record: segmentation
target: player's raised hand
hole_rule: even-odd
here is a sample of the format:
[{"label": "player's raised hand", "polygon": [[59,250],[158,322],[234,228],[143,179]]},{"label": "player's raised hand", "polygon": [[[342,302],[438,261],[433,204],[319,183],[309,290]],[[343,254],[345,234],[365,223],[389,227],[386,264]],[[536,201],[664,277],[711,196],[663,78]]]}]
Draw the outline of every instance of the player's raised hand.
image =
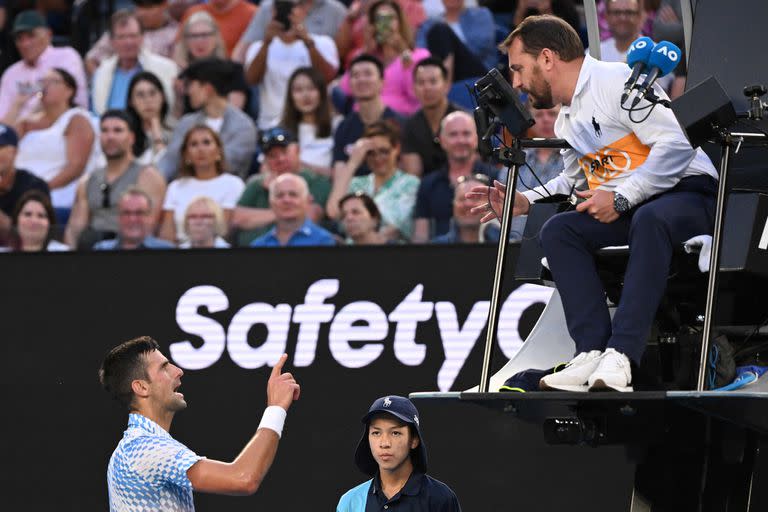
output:
[{"label": "player's raised hand", "polygon": [[283,373],[282,369],[289,355],[283,353],[280,358],[273,368],[267,386],[267,404],[270,406],[274,405],[279,406],[287,411],[293,402],[299,398],[300,394],[300,387],[290,372]]}]

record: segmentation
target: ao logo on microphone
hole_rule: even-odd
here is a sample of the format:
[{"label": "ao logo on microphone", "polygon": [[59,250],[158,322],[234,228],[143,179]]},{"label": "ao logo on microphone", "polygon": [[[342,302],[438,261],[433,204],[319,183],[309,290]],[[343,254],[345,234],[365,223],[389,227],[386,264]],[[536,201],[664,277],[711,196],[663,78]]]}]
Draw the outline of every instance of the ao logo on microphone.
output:
[{"label": "ao logo on microphone", "polygon": [[[680,57],[679,53],[673,48],[666,45],[659,44],[652,50],[655,52],[661,54],[665,56],[669,59],[674,62],[678,61]],[[644,44],[646,42],[640,41]]]},{"label": "ao logo on microphone", "polygon": [[642,38],[640,38],[632,43],[629,50],[630,52],[638,50],[640,50],[647,47],[649,43],[646,39]]}]

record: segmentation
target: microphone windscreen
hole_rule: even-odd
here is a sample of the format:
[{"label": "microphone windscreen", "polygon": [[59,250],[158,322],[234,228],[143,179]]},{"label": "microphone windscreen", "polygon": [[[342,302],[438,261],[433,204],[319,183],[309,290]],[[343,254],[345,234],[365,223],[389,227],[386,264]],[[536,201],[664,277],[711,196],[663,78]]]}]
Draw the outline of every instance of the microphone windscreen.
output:
[{"label": "microphone windscreen", "polygon": [[664,76],[671,72],[679,63],[681,58],[681,49],[672,43],[666,41],[662,41],[655,45],[652,50],[648,63],[648,67],[655,67],[659,69],[659,77]]},{"label": "microphone windscreen", "polygon": [[633,42],[630,47],[627,54],[627,63],[630,68],[634,68],[635,64],[640,63],[647,63],[651,53],[654,43],[652,39],[648,37],[640,37]]}]

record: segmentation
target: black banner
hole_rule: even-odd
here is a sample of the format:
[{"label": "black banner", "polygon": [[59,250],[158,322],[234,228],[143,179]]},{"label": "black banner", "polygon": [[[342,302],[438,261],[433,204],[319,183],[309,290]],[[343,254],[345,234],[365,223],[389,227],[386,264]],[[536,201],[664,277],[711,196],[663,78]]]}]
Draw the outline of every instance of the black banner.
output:
[{"label": "black banner", "polygon": [[[27,255],[7,254],[0,257],[4,275],[0,309],[3,313],[2,370],[9,407],[3,423],[4,467],[1,477],[3,509],[103,510],[107,507],[106,466],[126,424],[126,413],[99,388],[97,370],[105,353],[115,344],[139,335],[151,335],[161,343],[164,353],[185,371],[181,387],[190,406],[175,418],[170,433],[202,456],[231,461],[256,429],[265,404],[265,385],[271,366],[283,351],[290,353],[287,366],[302,385],[302,399],[291,408],[276,461],[262,488],[251,498],[196,495],[197,510],[333,510],[341,493],[365,479],[353,466],[352,455],[361,431],[359,419],[377,396],[432,390],[462,390],[478,384],[495,254],[493,247],[351,248]],[[494,366],[500,367],[519,347],[550,293],[546,288],[510,285],[506,291]],[[450,438],[444,425],[431,425],[429,416],[421,415],[430,450],[446,450],[439,437]],[[483,499],[467,489],[459,496],[466,510],[477,510]],[[440,479],[440,466],[431,468]]]}]

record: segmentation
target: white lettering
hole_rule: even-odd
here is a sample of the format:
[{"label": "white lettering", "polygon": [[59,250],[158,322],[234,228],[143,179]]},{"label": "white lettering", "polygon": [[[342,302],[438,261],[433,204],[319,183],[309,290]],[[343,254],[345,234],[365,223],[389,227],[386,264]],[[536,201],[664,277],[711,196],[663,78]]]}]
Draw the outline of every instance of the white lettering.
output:
[{"label": "white lettering", "polygon": [[176,317],[178,325],[185,333],[200,336],[203,340],[203,344],[197,348],[189,341],[184,340],[170,345],[169,350],[171,358],[181,367],[185,369],[196,370],[205,369],[219,360],[225,350],[226,338],[224,328],[215,320],[198,314],[199,308],[206,307],[209,313],[216,313],[226,310],[229,306],[228,298],[222,290],[214,286],[198,286],[190,289],[181,296],[177,304]]},{"label": "white lettering", "polygon": [[529,284],[524,284],[512,292],[504,303],[500,312],[497,335],[499,347],[506,358],[511,359],[517,354],[523,343],[519,333],[519,325],[521,316],[528,307],[538,302],[547,304],[553,292],[552,288]]},{"label": "white lettering", "polygon": [[335,311],[335,306],[330,304],[324,304],[325,300],[336,295],[339,289],[339,279],[323,279],[312,284],[308,289],[305,295],[304,304],[296,305],[293,315],[293,322],[299,324],[299,329],[296,350],[294,357],[294,365],[298,367],[305,367],[311,365],[314,361],[317,343],[319,336],[320,325],[331,321]]},{"label": "white lettering", "polygon": [[[348,368],[360,368],[368,365],[378,358],[384,350],[384,345],[380,343],[372,344],[366,344],[360,347],[352,347],[349,342],[374,341],[380,341],[385,339],[388,333],[389,327],[386,315],[377,304],[367,301],[357,301],[349,304],[340,309],[330,326],[329,339],[329,347],[332,355],[339,363]],[[353,325],[359,322],[365,322],[367,325]]]},{"label": "white lettering", "polygon": [[[242,368],[249,369],[259,368],[265,365],[274,366],[286,349],[291,313],[291,307],[285,303],[274,306],[264,303],[252,303],[239,310],[232,319],[228,333],[227,349],[233,362]],[[264,325],[267,329],[267,337],[259,347],[255,348],[248,343],[248,334],[251,328],[256,325]]]},{"label": "white lettering", "polygon": [[[455,305],[447,301],[435,302],[423,301],[424,285],[418,283],[388,315],[376,303],[369,301],[352,302],[338,309],[335,304],[326,302],[340,291],[339,279],[321,279],[311,284],[305,293],[304,302],[293,307],[288,304],[273,305],[261,302],[247,304],[234,314],[228,328],[209,316],[229,309],[229,300],[222,290],[213,286],[198,286],[190,289],[179,298],[176,309],[176,321],[183,332],[202,338],[202,344],[196,347],[187,339],[170,344],[170,358],[185,370],[199,370],[207,368],[221,359],[226,348],[233,363],[244,369],[255,369],[274,365],[286,348],[292,323],[299,325],[293,364],[299,368],[314,364],[322,324],[328,323],[328,345],[331,356],[345,368],[363,368],[381,357],[390,333],[390,324],[395,324],[392,338],[394,357],[406,366],[420,366],[426,359],[428,348],[437,346],[416,340],[419,323],[430,321],[435,314],[437,333],[432,326],[430,336],[441,341],[444,359],[437,376],[437,387],[444,392],[451,389],[486,325],[489,307],[489,301],[478,301],[472,307],[464,322],[460,326]],[[552,289],[526,284],[513,291],[503,303],[499,321],[498,344],[506,358],[512,358],[520,348],[519,322],[522,314],[532,303],[548,301]],[[764,229],[765,249],[768,244],[768,221]]]},{"label": "white lettering", "polygon": [[480,301],[475,303],[466,320],[463,327],[459,327],[455,306],[449,302],[437,302],[434,307],[442,339],[445,356],[445,360],[438,373],[437,381],[440,391],[446,391],[450,390],[472,349],[475,345],[481,332],[486,325],[490,305],[490,301]]},{"label": "white lettering", "polygon": [[396,323],[394,338],[394,352],[397,359],[404,364],[410,366],[417,366],[423,363],[426,356],[426,345],[417,343],[415,339],[418,322],[427,322],[433,315],[434,302],[421,302],[424,286],[419,283],[389,315],[389,321]]},{"label": "white lettering", "polygon": [[655,51],[665,56],[674,62],[676,62],[679,58],[679,54],[675,50],[670,48],[666,46],[661,46]]}]

